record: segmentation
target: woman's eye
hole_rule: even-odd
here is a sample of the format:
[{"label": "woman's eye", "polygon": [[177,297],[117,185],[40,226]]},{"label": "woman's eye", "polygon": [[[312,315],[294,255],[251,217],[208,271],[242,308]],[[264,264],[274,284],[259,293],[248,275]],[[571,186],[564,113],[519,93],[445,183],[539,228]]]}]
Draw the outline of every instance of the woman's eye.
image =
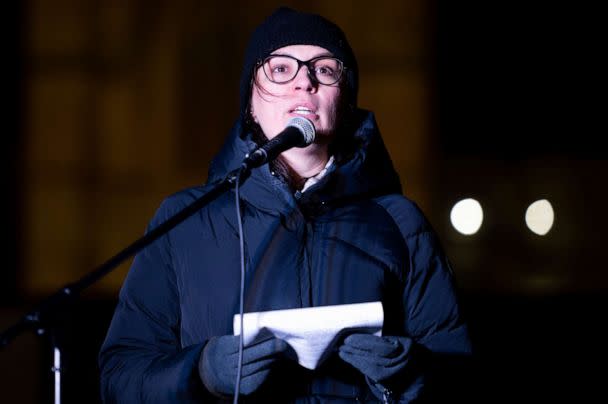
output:
[{"label": "woman's eye", "polygon": [[331,76],[333,75],[333,71],[332,69],[328,67],[323,66],[317,68],[317,73],[326,76]]},{"label": "woman's eye", "polygon": [[283,73],[287,72],[288,68],[287,66],[283,65],[278,65],[280,66],[275,66],[272,70],[273,72],[278,73]]}]

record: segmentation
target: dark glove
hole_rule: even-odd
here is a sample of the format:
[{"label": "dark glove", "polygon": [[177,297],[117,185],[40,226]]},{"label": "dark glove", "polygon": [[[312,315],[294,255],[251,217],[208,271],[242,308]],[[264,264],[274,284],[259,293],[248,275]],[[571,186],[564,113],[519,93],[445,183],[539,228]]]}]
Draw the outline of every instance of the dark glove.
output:
[{"label": "dark glove", "polygon": [[[212,338],[208,341],[201,354],[198,366],[200,377],[207,389],[212,393],[219,396],[234,395],[238,364],[239,336],[226,335]],[[273,337],[243,348],[243,355],[240,388],[240,394],[248,395],[256,391],[269,375],[272,365],[283,356],[289,346],[285,341]]]},{"label": "dark glove", "polygon": [[352,334],[345,338],[344,343],[339,348],[339,355],[341,359],[350,364],[374,382],[381,382],[395,375],[404,369],[410,358],[410,351],[412,344],[412,340],[406,337],[386,336],[381,337],[369,334]]}]

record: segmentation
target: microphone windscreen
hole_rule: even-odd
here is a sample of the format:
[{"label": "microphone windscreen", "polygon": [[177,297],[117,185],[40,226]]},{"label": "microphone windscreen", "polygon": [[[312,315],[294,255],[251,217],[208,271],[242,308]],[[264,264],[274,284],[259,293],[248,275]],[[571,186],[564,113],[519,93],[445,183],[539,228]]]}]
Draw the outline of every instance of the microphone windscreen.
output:
[{"label": "microphone windscreen", "polygon": [[313,123],[308,119],[301,117],[292,117],[287,124],[288,128],[289,126],[297,128],[304,136],[304,142],[302,146],[306,146],[311,144],[315,138],[315,128]]}]

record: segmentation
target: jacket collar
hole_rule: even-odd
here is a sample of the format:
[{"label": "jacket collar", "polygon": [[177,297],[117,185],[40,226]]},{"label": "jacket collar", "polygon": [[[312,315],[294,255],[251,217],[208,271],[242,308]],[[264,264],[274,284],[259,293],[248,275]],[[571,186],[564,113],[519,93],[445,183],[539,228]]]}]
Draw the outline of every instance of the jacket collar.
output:
[{"label": "jacket collar", "polygon": [[[292,193],[283,180],[272,175],[267,164],[254,169],[241,186],[240,190],[242,197],[257,208],[272,213],[288,214],[298,205],[307,210],[312,211],[358,199],[392,193],[401,193],[400,179],[395,171],[382,139],[372,111],[357,110],[355,114],[355,128],[352,133],[344,137],[344,147],[338,151],[339,156],[322,179],[303,193]],[[248,152],[253,151],[256,147],[249,134],[244,132],[240,119],[235,124],[222,148],[211,163],[208,179],[210,183],[221,180],[230,172],[238,168]]]}]

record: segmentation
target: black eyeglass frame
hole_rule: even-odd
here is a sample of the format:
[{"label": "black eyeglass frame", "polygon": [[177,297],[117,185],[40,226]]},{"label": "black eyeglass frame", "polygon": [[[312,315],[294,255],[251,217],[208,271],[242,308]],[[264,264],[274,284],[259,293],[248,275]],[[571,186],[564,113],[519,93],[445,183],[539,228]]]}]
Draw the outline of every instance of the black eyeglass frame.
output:
[{"label": "black eyeglass frame", "polygon": [[[342,78],[347,68],[340,59],[332,56],[320,56],[304,61],[298,59],[290,55],[278,54],[272,54],[257,63],[256,69],[262,68],[265,75],[270,81],[276,84],[287,84],[296,78],[302,66],[306,66],[308,77],[314,82],[323,85],[331,86],[339,82]],[[275,57],[285,57],[296,61],[298,65],[293,77],[288,80],[278,82],[269,77],[264,66],[266,62]],[[331,59],[337,61],[340,67],[340,74],[336,80],[330,83],[325,83],[321,82],[317,79],[316,75],[312,73],[312,63],[324,59]]]}]

